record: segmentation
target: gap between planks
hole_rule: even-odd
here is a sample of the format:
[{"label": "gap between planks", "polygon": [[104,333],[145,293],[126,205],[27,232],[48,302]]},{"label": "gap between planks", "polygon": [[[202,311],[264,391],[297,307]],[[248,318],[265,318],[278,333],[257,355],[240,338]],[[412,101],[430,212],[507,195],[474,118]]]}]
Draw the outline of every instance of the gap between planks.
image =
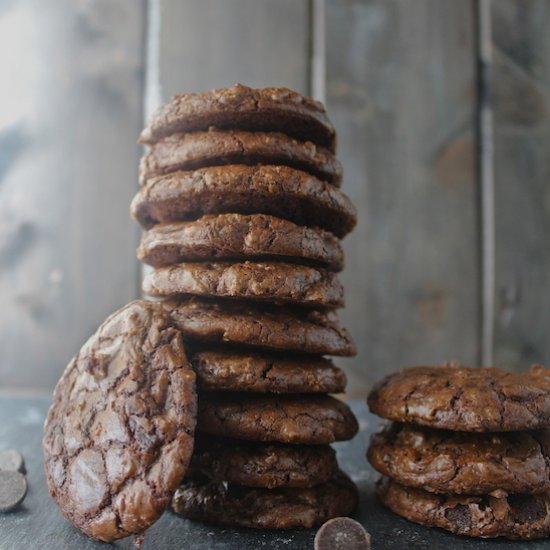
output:
[{"label": "gap between planks", "polygon": [[475,13],[477,25],[477,65],[478,69],[477,110],[478,160],[481,241],[480,252],[481,300],[481,365],[486,366],[492,365],[494,357],[495,295],[495,199],[493,129],[493,119],[490,84],[491,76],[492,50],[491,0],[477,0]]}]

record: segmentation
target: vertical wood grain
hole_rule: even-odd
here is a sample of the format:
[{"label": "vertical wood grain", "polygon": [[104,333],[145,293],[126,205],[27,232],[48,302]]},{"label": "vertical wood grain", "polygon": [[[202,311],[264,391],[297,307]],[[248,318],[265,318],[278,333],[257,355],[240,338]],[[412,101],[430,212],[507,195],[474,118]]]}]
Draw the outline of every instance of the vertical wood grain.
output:
[{"label": "vertical wood grain", "polygon": [[350,365],[352,383],[349,388],[360,393],[379,377],[405,364],[437,363],[454,358],[471,364],[479,361],[480,341],[479,235],[475,132],[476,76],[475,14],[473,2],[449,0],[354,0],[342,1],[326,0],[327,107],[339,133],[339,153],[345,167],[344,188],[359,209],[359,228],[346,240],[347,266],[344,277],[348,305],[342,316],[345,324],[350,327],[359,345],[359,355]]},{"label": "vertical wood grain", "polygon": [[309,0],[232,0],[228,2],[216,0],[160,0],[161,7],[160,62],[160,85],[163,101],[176,93],[186,91],[201,91],[216,87],[230,86],[238,82],[254,87],[275,86],[287,86],[303,93],[309,92],[310,30]]},{"label": "vertical wood grain", "polygon": [[136,188],[139,151],[135,141],[142,124],[142,86],[145,1],[101,0],[56,1],[23,0],[0,3],[0,63],[2,78],[0,98],[0,386],[52,388],[70,358],[109,313],[138,295],[138,264],[134,257],[139,231],[128,215],[128,206]]},{"label": "vertical wood grain", "polygon": [[546,0],[499,0],[492,2],[492,23],[493,57],[491,85],[494,126],[495,213],[496,262],[495,267],[496,295],[495,318],[495,363],[510,368],[524,369],[532,362],[550,363],[550,339],[548,335],[550,324],[550,40],[550,3]]}]

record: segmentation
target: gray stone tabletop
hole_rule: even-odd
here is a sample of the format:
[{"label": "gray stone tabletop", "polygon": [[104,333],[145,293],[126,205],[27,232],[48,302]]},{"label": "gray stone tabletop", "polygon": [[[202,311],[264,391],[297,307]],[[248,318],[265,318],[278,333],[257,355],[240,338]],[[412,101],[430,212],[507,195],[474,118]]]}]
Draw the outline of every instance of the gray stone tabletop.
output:
[{"label": "gray stone tabletop", "polygon": [[[0,448],[16,448],[24,454],[28,474],[29,492],[21,508],[13,512],[0,515],[0,550],[92,550],[109,548],[132,549],[134,544],[130,538],[111,545],[94,541],[83,535],[68,523],[48,495],[42,467],[41,442],[43,420],[49,403],[49,399],[0,398]],[[352,401],[351,405],[360,420],[361,431],[352,442],[336,445],[341,465],[358,484],[361,497],[355,517],[372,535],[373,549],[419,550],[456,549],[486,550],[495,549],[535,550],[550,549],[550,541],[519,542],[478,540],[455,536],[440,530],[418,526],[396,516],[382,507],[375,496],[373,487],[376,476],[366,461],[365,453],[369,436],[378,424],[378,419],[368,412],[363,401]],[[142,550],[233,549],[243,550],[270,549],[312,549],[315,531],[263,531],[239,529],[221,529],[185,520],[167,511],[162,518],[147,533]]]}]

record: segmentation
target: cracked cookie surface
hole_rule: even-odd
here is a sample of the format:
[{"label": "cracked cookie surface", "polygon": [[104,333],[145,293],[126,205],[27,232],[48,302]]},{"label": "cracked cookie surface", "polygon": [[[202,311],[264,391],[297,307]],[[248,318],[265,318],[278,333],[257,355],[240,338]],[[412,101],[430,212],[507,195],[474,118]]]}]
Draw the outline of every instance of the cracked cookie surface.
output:
[{"label": "cracked cookie surface", "polygon": [[511,373],[495,368],[467,367],[454,364],[436,367],[409,367],[388,376],[379,382],[373,389],[367,399],[370,410],[381,417],[401,422],[412,423],[444,429],[463,431],[516,431],[550,427],[550,370],[535,364],[529,371],[522,373]]},{"label": "cracked cookie surface", "polygon": [[324,354],[342,356],[353,356],[356,352],[356,347],[348,331],[338,325],[337,318],[334,312],[285,308],[278,306],[270,307],[266,306],[258,307],[240,302],[226,302],[222,304],[194,298],[189,300],[162,302],[162,306],[169,312],[180,329],[188,338],[202,342],[223,343],[248,347],[309,354]]},{"label": "cracked cookie surface", "polygon": [[246,262],[239,263],[210,263],[202,262],[177,264],[158,268],[147,274],[142,287],[145,294],[158,297],[195,296],[213,298],[237,299],[312,307],[333,309],[344,306],[344,293],[343,288],[335,273],[319,268],[278,262]]},{"label": "cracked cookie surface", "polygon": [[308,489],[296,488],[261,489],[244,487],[215,482],[202,482],[192,481],[186,482],[177,490],[172,502],[173,511],[187,518],[221,526],[271,529],[310,528],[321,524],[331,518],[350,514],[356,506],[358,498],[357,489],[352,481],[343,472],[338,472],[330,481]]},{"label": "cracked cookie surface", "polygon": [[250,442],[202,435],[197,439],[190,467],[187,475],[192,479],[201,474],[211,480],[249,487],[267,488],[286,487],[311,487],[328,481],[338,470],[335,451],[329,445],[288,445],[273,443]]},{"label": "cracked cookie surface", "polygon": [[195,375],[186,357],[181,335],[159,305],[152,302],[134,301],[110,316],[87,342],[69,364],[56,387],[51,408],[48,413],[43,441],[46,477],[50,493],[65,515],[74,525],[93,538],[110,541],[142,532],[159,518],[170,502],[171,496],[184,475],[191,456],[196,415]]},{"label": "cracked cookie surface", "polygon": [[474,495],[512,493],[540,493],[550,491],[550,430],[538,430],[527,432],[471,433],[455,432],[418,427],[408,424],[393,423],[386,426],[372,437],[367,458],[379,472],[406,486],[421,488],[430,492],[467,494]]},{"label": "cracked cookie surface", "polygon": [[377,483],[377,491],[383,503],[395,513],[419,524],[441,528],[462,535],[487,538],[503,537],[526,540],[546,537],[550,535],[550,494],[546,493],[534,495],[514,494],[499,498],[491,496],[471,496],[447,494],[434,494],[420,489],[408,488],[384,477]]},{"label": "cracked cookie surface", "polygon": [[140,137],[140,143],[150,144],[166,136],[174,133],[206,130],[211,127],[226,129],[231,128],[252,131],[282,131],[302,140],[308,140],[328,148],[334,153],[336,139],[334,127],[328,118],[322,103],[284,87],[255,89],[240,84],[231,87],[210,90],[206,92],[178,94],[165,104],[157,108]]},{"label": "cracked cookie surface", "polygon": [[333,365],[331,361],[321,357],[292,357],[287,354],[283,356],[264,354],[238,353],[230,351],[203,351],[192,354],[191,362],[195,371],[199,388],[205,391],[227,391],[283,393],[337,393],[345,391],[346,377],[343,370]]},{"label": "cracked cookie surface", "polygon": [[358,423],[350,408],[343,402],[330,396],[322,395],[262,395],[231,393],[202,393],[199,401],[197,425],[197,430],[202,433],[239,439],[310,445],[325,444],[352,439],[358,430]]},{"label": "cracked cookie surface", "polygon": [[216,216],[206,215],[194,221],[159,224],[143,233],[137,255],[139,259],[155,267],[164,266],[182,262],[228,260],[236,261],[249,260],[279,260],[318,265],[339,272],[343,267],[343,250],[337,238],[327,231],[297,225],[289,221],[262,214],[249,215],[235,214],[221,214]]},{"label": "cracked cookie surface", "polygon": [[299,225],[326,229],[338,237],[343,237],[353,229],[356,223],[356,210],[349,198],[337,188],[302,171],[284,166],[259,166],[230,165],[205,168],[192,171],[182,171],[163,176],[149,178],[140,188],[132,202],[131,209],[132,216],[146,229],[157,223],[192,220],[207,214],[235,213],[244,214],[266,214],[289,220]]},{"label": "cracked cookie surface", "polygon": [[140,161],[140,181],[145,182],[148,178],[177,171],[185,171],[212,166],[239,164],[254,166],[260,164],[289,166],[306,172],[337,187],[341,186],[342,174],[342,165],[330,151],[311,142],[298,141],[282,133],[272,132],[249,132],[237,130],[222,130],[211,129],[207,131],[171,135],[152,144],[149,151]]}]

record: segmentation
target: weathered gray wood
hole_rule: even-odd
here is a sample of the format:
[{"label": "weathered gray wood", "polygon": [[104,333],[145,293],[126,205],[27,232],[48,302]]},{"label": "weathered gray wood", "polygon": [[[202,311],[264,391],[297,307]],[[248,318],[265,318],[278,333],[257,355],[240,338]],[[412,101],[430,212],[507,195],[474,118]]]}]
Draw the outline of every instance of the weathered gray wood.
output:
[{"label": "weathered gray wood", "polygon": [[435,363],[451,359],[476,363],[479,355],[479,325],[478,220],[475,159],[476,52],[473,2],[449,0],[352,0],[344,2],[326,0],[327,108],[339,132],[339,154],[345,168],[344,188],[359,209],[359,227],[345,242],[348,265],[343,277],[348,305],[341,316],[345,325],[350,327],[359,345],[359,355],[351,364],[351,392],[363,393],[366,385],[404,364]]},{"label": "weathered gray wood", "polygon": [[[134,549],[131,537],[109,546],[85,537],[64,518],[58,508],[48,496],[42,463],[41,442],[43,422],[48,401],[44,399],[0,399],[0,448],[16,448],[23,453],[28,471],[29,492],[21,509],[8,514],[0,514],[0,550],[46,549],[77,550]],[[358,485],[360,494],[359,507],[353,516],[371,533],[373,550],[462,550],[466,548],[470,550],[541,550],[549,548],[547,540],[527,542],[469,539],[449,534],[441,530],[420,526],[399,517],[384,509],[375,495],[374,483],[378,476],[366,461],[365,452],[368,440],[377,427],[378,419],[368,412],[362,399],[349,403],[360,421],[361,430],[354,441],[336,444],[339,464]],[[244,550],[271,549],[312,550],[315,530],[274,531],[247,529],[222,529],[183,519],[167,511],[163,516],[146,534],[143,550]]]},{"label": "weathered gray wood", "polygon": [[206,90],[211,88],[229,86],[237,82],[255,87],[270,86],[287,86],[301,92],[309,92],[309,2],[305,0],[232,0],[226,3],[215,0],[160,0],[161,12],[160,57],[160,87],[164,101],[177,92]]},{"label": "weathered gray wood", "polygon": [[24,0],[0,3],[0,63],[2,78],[0,95],[0,385],[52,388],[66,363],[105,316],[138,294],[138,264],[135,258],[138,231],[128,214],[129,202],[137,187],[137,164],[140,151],[135,142],[142,123],[143,36],[145,21],[145,1],[101,0],[90,2]]},{"label": "weathered gray wood", "polygon": [[550,3],[546,0],[499,0],[492,2],[493,56],[491,87],[493,102],[494,136],[496,268],[495,349],[495,363],[511,368],[523,369],[532,362],[550,363],[550,289]]}]

